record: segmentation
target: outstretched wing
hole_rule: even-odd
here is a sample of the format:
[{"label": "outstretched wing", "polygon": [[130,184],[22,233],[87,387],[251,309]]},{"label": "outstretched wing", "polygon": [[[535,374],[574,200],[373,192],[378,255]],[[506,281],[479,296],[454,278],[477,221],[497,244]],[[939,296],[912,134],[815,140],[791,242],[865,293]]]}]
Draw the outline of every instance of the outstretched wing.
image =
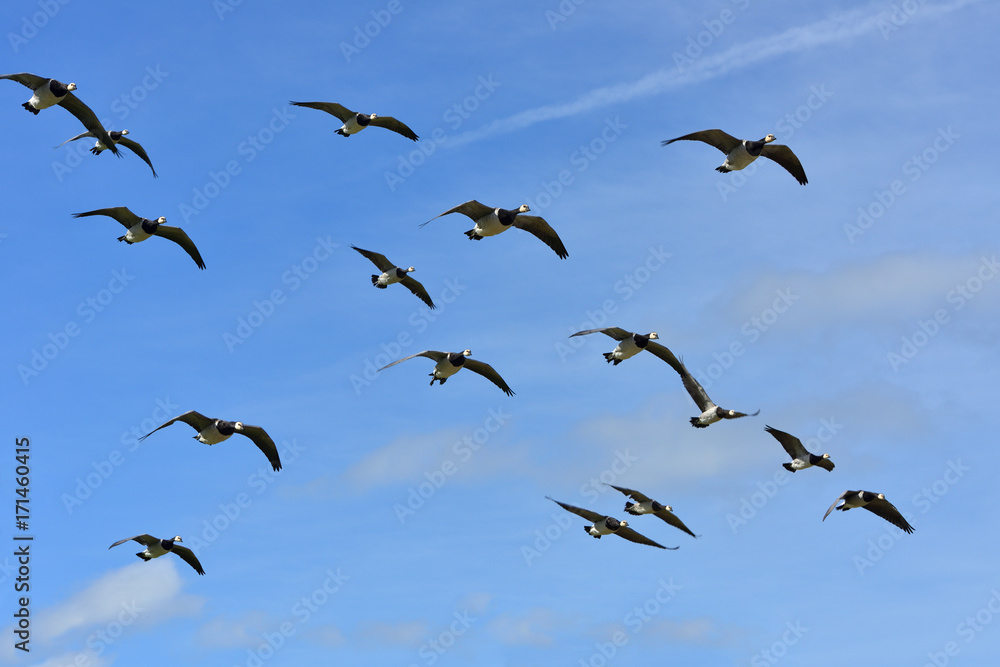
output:
[{"label": "outstretched wing", "polygon": [[727,154],[739,145],[742,141],[718,129],[710,129],[689,134],[669,140],[662,141],[661,145],[665,146],[677,141],[684,140],[700,141],[708,144]]},{"label": "outstretched wing", "polygon": [[157,538],[148,534],[144,534],[136,536],[122,539],[112,544],[109,549],[129,541],[133,540],[145,546],[151,546],[160,542],[159,538]]},{"label": "outstretched wing", "polygon": [[123,136],[118,143],[127,147],[144,161],[151,169],[155,178],[157,175],[149,157],[143,147],[138,143]]},{"label": "outstretched wing", "polygon": [[475,360],[467,357],[464,366],[469,370],[479,374],[488,379],[501,389],[507,396],[513,396],[514,393],[500,375],[489,364]]},{"label": "outstretched wing", "polygon": [[174,544],[172,551],[186,562],[200,575],[204,575],[205,572],[200,563],[190,548]]},{"label": "outstretched wing", "polygon": [[385,128],[397,133],[413,141],[417,141],[418,137],[409,127],[400,121],[392,117],[386,116],[378,116],[370,121],[370,125]]},{"label": "outstretched wing", "polygon": [[49,79],[28,73],[13,73],[15,74],[0,75],[0,80],[5,79],[16,81],[34,91],[42,85],[48,82]]},{"label": "outstretched wing", "polygon": [[607,517],[605,515],[558,501],[546,495],[547,499],[551,500],[562,507],[566,510],[594,523],[602,521]]},{"label": "outstretched wing", "polygon": [[606,483],[607,485],[616,490],[631,498],[637,502],[641,503],[650,501],[652,499],[637,491],[623,487],[621,487]]},{"label": "outstretched wing", "polygon": [[720,415],[725,419],[735,419],[750,416],[757,416],[760,411],[759,409],[753,413],[745,413],[727,410],[723,411]]},{"label": "outstretched wing", "polygon": [[617,327],[605,327],[607,328],[602,328],[580,331],[571,335],[570,337],[593,334],[591,333],[603,333],[616,340],[621,341],[633,335],[632,333]]},{"label": "outstretched wing", "polygon": [[915,530],[906,520],[898,510],[889,501],[877,498],[863,506],[868,510],[892,524],[907,533],[911,533]]},{"label": "outstretched wing", "polygon": [[808,460],[809,453],[804,447],[798,438],[790,434],[771,427],[766,425],[765,430],[779,441],[788,455],[795,459]]},{"label": "outstretched wing", "polygon": [[290,104],[297,106],[311,108],[324,111],[336,117],[343,122],[347,122],[348,119],[356,116],[356,113],[339,104],[330,102],[297,102],[291,101]]},{"label": "outstretched wing", "polygon": [[95,138],[92,132],[87,131],[77,135],[63,142],[54,148],[59,148],[67,143],[88,137]]},{"label": "outstretched wing", "polygon": [[119,157],[123,157],[120,152],[95,114],[92,110],[75,96],[72,92],[68,92],[59,103],[77,118],[84,126],[88,130],[98,139],[103,143],[106,148]]},{"label": "outstretched wing", "polygon": [[474,221],[476,221],[494,212],[495,209],[484,205],[475,200],[469,200],[442,213],[428,221],[421,224],[420,227],[424,226],[435,219],[453,213],[462,213]]},{"label": "outstretched wing", "polygon": [[680,547],[666,547],[648,538],[629,527],[626,526],[621,528],[617,531],[614,534],[632,542],[657,547],[663,549],[676,550]]},{"label": "outstretched wing", "polygon": [[127,229],[129,229],[140,222],[143,219],[130,211],[127,207],[121,206],[95,210],[86,212],[73,214],[73,217],[78,218],[99,215],[107,216],[116,220]]},{"label": "outstretched wing", "polygon": [[704,412],[712,407],[716,407],[705,391],[702,387],[686,368],[680,360],[677,360],[677,366],[671,364],[681,377],[683,385],[700,410]]},{"label": "outstretched wing", "polygon": [[665,509],[655,512],[655,516],[659,517],[670,525],[683,531],[696,538],[698,537],[675,515],[671,512]]},{"label": "outstretched wing", "polygon": [[647,343],[646,350],[669,364],[676,371],[680,372],[681,364],[674,354],[666,347],[651,340]]},{"label": "outstretched wing", "polygon": [[274,442],[264,429],[258,426],[246,425],[244,424],[243,429],[239,432],[246,436],[265,454],[271,464],[274,471],[280,471],[282,466],[280,460],[277,448]]},{"label": "outstretched wing", "polygon": [[352,245],[351,247],[368,259],[381,271],[387,272],[397,267],[383,255],[375,252],[362,249]]},{"label": "outstretched wing", "polygon": [[432,309],[436,308],[430,296],[422,284],[418,281],[409,276],[404,276],[399,282]]},{"label": "outstretched wing", "polygon": [[763,149],[761,155],[770,159],[776,162],[792,175],[802,185],[806,185],[808,181],[802,165],[791,149],[784,145],[767,144]]},{"label": "outstretched wing", "polygon": [[562,260],[568,258],[568,252],[555,230],[541,217],[535,216],[517,215],[513,225],[530,233],[550,247]]},{"label": "outstretched wing", "polygon": [[206,267],[198,249],[185,232],[181,228],[168,226],[160,224],[154,235],[165,238],[174,242],[182,247],[196,263],[199,268],[204,270]]},{"label": "outstretched wing", "polygon": [[836,507],[841,501],[845,499],[847,495],[852,491],[848,490],[842,493],[831,505],[827,510],[823,517],[823,522],[827,517]]},{"label": "outstretched wing", "polygon": [[199,433],[215,421],[193,410],[191,410],[164,423],[138,439],[140,441],[145,439],[157,431],[173,424],[178,421],[185,423],[194,428]]},{"label": "outstretched wing", "polygon": [[383,370],[418,356],[426,357],[438,362],[447,356],[446,352],[430,350],[426,350],[408,356],[393,362],[377,370]]}]

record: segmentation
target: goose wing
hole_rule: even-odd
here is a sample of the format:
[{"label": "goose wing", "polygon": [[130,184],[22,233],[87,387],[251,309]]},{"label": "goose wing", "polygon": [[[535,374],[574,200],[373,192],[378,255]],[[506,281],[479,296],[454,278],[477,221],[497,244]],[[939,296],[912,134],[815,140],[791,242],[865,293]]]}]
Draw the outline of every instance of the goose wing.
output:
[{"label": "goose wing", "polygon": [[630,497],[637,502],[641,503],[650,501],[652,499],[637,491],[623,487],[616,486],[611,484],[606,484],[610,487],[622,493],[628,497]]},{"label": "goose wing", "polygon": [[470,200],[454,207],[420,225],[422,227],[437,218],[453,213],[462,213],[474,221],[476,221],[494,212],[495,209],[487,206],[475,200]]},{"label": "goose wing", "polygon": [[530,233],[550,247],[562,260],[568,257],[568,252],[555,230],[542,218],[537,216],[517,215],[514,221],[514,226]]},{"label": "goose wing", "polygon": [[488,379],[501,389],[507,396],[513,396],[514,393],[500,375],[489,364],[475,360],[467,357],[464,366],[469,370],[479,374]]},{"label": "goose wing", "polygon": [[148,534],[143,534],[136,536],[122,539],[112,544],[109,549],[129,541],[133,540],[145,546],[151,546],[160,542],[160,539]]},{"label": "goose wing", "polygon": [[77,135],[63,142],[54,148],[59,148],[67,143],[88,137],[94,138],[94,134],[88,131]]},{"label": "goose wing", "polygon": [[347,122],[348,119],[357,116],[356,112],[350,110],[340,104],[329,102],[297,102],[291,101],[290,104],[292,105],[320,110],[333,115],[343,122]]},{"label": "goose wing", "polygon": [[204,270],[206,267],[198,249],[185,232],[181,228],[168,226],[160,224],[156,230],[155,235],[165,238],[174,242],[182,247],[196,263],[199,268]]},{"label": "goose wing", "polygon": [[625,526],[616,531],[614,534],[632,542],[657,547],[663,549],[675,550],[680,547],[666,547],[648,538],[629,527]]},{"label": "goose wing", "polygon": [[274,442],[264,429],[258,426],[246,425],[244,424],[243,429],[238,431],[250,439],[265,455],[271,464],[274,471],[280,471],[282,466],[280,460],[277,448]]},{"label": "goose wing", "polygon": [[400,280],[400,283],[432,309],[436,308],[436,307],[428,293],[422,284],[418,281],[407,275]]},{"label": "goose wing", "polygon": [[907,533],[912,533],[914,529],[891,502],[877,498],[863,506],[863,507]]},{"label": "goose wing", "polygon": [[214,420],[203,415],[193,410],[191,410],[165,422],[145,435],[142,436],[137,440],[142,441],[157,431],[169,426],[178,421],[185,423],[194,428],[199,433],[213,423]]},{"label": "goose wing", "polygon": [[27,87],[33,91],[37,89],[44,84],[48,82],[48,79],[39,76],[24,72],[18,73],[0,75],[0,79],[6,79],[18,82]]},{"label": "goose wing", "polygon": [[122,137],[118,143],[128,148],[143,160],[151,168],[154,177],[158,177],[148,155],[142,146],[138,143],[126,137]]},{"label": "goose wing", "polygon": [[651,340],[647,343],[646,350],[669,364],[675,370],[679,372],[682,367],[679,361],[673,353],[666,347]]},{"label": "goose wing", "polygon": [[715,147],[727,155],[742,142],[719,129],[710,129],[689,134],[669,140],[662,141],[661,145],[665,146],[680,140],[686,140],[701,141]]},{"label": "goose wing", "polygon": [[383,255],[375,252],[362,249],[352,245],[351,247],[369,260],[380,270],[384,272],[391,271],[397,267]]},{"label": "goose wing", "polygon": [[800,459],[808,462],[809,454],[798,438],[790,434],[771,427],[766,425],[765,430],[779,441],[788,455],[795,459]]},{"label": "goose wing", "polygon": [[655,512],[655,516],[660,518],[670,525],[683,531],[696,538],[698,537],[674,514],[668,510],[665,509]]},{"label": "goose wing", "polygon": [[548,496],[545,497],[551,500],[566,510],[594,523],[602,521],[607,517],[605,515],[558,501]]},{"label": "goose wing", "polygon": [[830,459],[826,458],[822,458],[817,462],[813,465],[826,469],[827,471],[831,471],[835,468],[835,464]]},{"label": "goose wing", "polygon": [[770,159],[776,162],[792,175],[802,185],[806,185],[808,182],[804,169],[799,160],[789,147],[783,145],[767,144],[763,149],[761,155]]},{"label": "goose wing", "polygon": [[573,334],[570,337],[593,334],[591,333],[603,333],[617,341],[621,341],[632,336],[632,333],[617,327],[607,327],[581,331]]},{"label": "goose wing", "polygon": [[438,362],[447,357],[448,353],[439,351],[430,350],[426,350],[408,356],[393,362],[377,370],[383,370],[418,356],[429,358],[437,362]]},{"label": "goose wing", "polygon": [[93,111],[70,91],[58,103],[72,114],[98,139],[103,143],[105,147],[118,157],[122,157],[120,152]]},{"label": "goose wing", "polygon": [[717,407],[702,387],[686,368],[679,359],[677,365],[673,367],[680,375],[685,388],[698,407],[703,412],[713,407]]},{"label": "goose wing", "polygon": [[205,572],[197,558],[190,548],[175,544],[172,549],[172,551],[186,562],[200,575],[204,575]]},{"label": "goose wing", "polygon": [[418,137],[408,126],[393,117],[387,116],[378,116],[370,121],[370,125],[384,128],[397,133],[413,141],[417,141]]},{"label": "goose wing", "polygon": [[833,502],[827,510],[823,517],[823,522],[827,517],[836,507],[840,502],[846,498],[849,494],[854,493],[858,493],[850,490],[846,490]]},{"label": "goose wing", "polygon": [[143,219],[130,211],[127,207],[121,206],[95,210],[91,211],[73,214],[73,217],[77,218],[90,216],[101,215],[110,217],[116,220],[127,229],[129,229],[139,223]]},{"label": "goose wing", "polygon": [[[745,413],[733,411],[727,411],[722,415],[724,419],[735,419],[750,416],[757,416],[760,411],[759,409],[753,413]],[[732,415],[727,413],[732,412]]]}]

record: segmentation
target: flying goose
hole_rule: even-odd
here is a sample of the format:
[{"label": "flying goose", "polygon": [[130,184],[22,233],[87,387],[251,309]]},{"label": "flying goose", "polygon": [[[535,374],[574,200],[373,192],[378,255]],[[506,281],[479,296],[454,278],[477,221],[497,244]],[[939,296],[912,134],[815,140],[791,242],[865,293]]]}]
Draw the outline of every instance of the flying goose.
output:
[{"label": "flying goose", "polygon": [[205,572],[197,558],[189,548],[174,544],[183,541],[179,535],[169,539],[162,539],[146,534],[120,540],[111,545],[109,549],[131,540],[138,542],[147,548],[143,551],[136,553],[137,556],[147,562],[152,559],[173,552],[186,562],[200,575],[204,576]]},{"label": "flying goose", "polygon": [[624,511],[631,515],[638,516],[645,514],[652,514],[660,518],[669,524],[687,533],[693,537],[698,538],[673,512],[672,507],[663,505],[639,492],[634,490],[605,483],[610,487],[633,499],[634,503],[626,502]]},{"label": "flying goose", "polygon": [[436,308],[431,298],[421,283],[410,277],[407,274],[416,270],[412,266],[406,269],[397,267],[383,255],[375,252],[362,249],[352,245],[351,247],[368,259],[379,269],[384,273],[380,275],[372,275],[371,278],[373,286],[380,289],[386,289],[390,284],[400,283],[432,309]]},{"label": "flying goose", "polygon": [[[113,144],[120,144],[128,148],[143,160],[151,169],[154,177],[158,177],[147,153],[139,143],[124,137],[130,133],[128,129],[124,129],[121,131],[111,131],[107,133]],[[57,148],[70,142],[89,137],[96,138],[93,132],[88,131],[80,134],[65,141],[55,148]],[[93,154],[98,155],[108,148],[99,138],[90,150]]]},{"label": "flying goose", "polygon": [[431,374],[431,387],[436,379],[442,385],[452,376],[464,367],[487,378],[509,396],[513,397],[514,393],[499,374],[488,364],[468,358],[471,354],[471,350],[467,349],[462,352],[445,352],[426,350],[395,361],[379,369],[380,371],[418,356],[434,360],[436,364]]},{"label": "flying goose", "polygon": [[125,235],[118,237],[118,241],[124,241],[129,244],[142,242],[154,235],[165,238],[178,244],[188,253],[200,269],[206,268],[201,256],[196,246],[181,228],[165,226],[166,218],[162,216],[155,220],[151,220],[137,216],[126,207],[121,206],[73,214],[75,218],[98,215],[108,216],[118,221],[128,230]]},{"label": "flying goose", "polygon": [[388,129],[414,141],[418,141],[418,137],[407,125],[392,117],[373,114],[363,114],[352,111],[339,104],[330,102],[293,102],[289,103],[296,106],[311,108],[327,112],[340,120],[344,123],[335,133],[345,137],[358,133],[370,125]]},{"label": "flying goose", "polygon": [[62,106],[75,116],[87,129],[115,154],[120,157],[122,156],[94,112],[71,92],[77,89],[76,83],[65,84],[55,79],[49,79],[28,73],[0,74],[0,79],[8,79],[20,83],[33,91],[33,96],[21,106],[36,115],[43,109],[56,105]]},{"label": "flying goose", "polygon": [[198,433],[194,438],[203,444],[212,445],[220,443],[226,440],[235,433],[239,433],[249,438],[265,455],[271,464],[274,471],[281,471],[281,464],[276,445],[264,429],[258,426],[247,425],[239,421],[233,422],[209,418],[195,411],[191,410],[166,422],[139,438],[140,442],[159,430],[179,421],[183,422],[194,428]]},{"label": "flying goose", "polygon": [[605,535],[614,534],[632,542],[648,545],[664,549],[675,550],[680,547],[666,547],[648,538],[629,527],[628,522],[624,520],[620,521],[612,517],[557,501],[550,497],[545,496],[568,511],[594,523],[584,527],[585,532],[598,539]]},{"label": "flying goose", "polygon": [[[912,533],[914,529],[891,503],[885,499],[885,494],[859,490],[855,491],[847,490],[840,495],[828,509],[824,515],[823,522],[834,509],[845,511],[859,507],[863,507],[907,533]],[[839,501],[844,501],[838,508],[837,505]]]},{"label": "flying goose", "polygon": [[832,471],[835,466],[827,452],[821,456],[817,456],[807,451],[798,438],[790,434],[773,428],[769,426],[765,426],[766,431],[779,441],[787,453],[794,460],[782,464],[785,469],[792,473],[809,467],[816,466]]},{"label": "flying goose", "polygon": [[680,375],[685,388],[698,407],[703,413],[697,417],[693,417],[689,420],[694,428],[706,428],[711,424],[724,419],[734,419],[749,416],[755,416],[760,413],[759,409],[753,413],[743,413],[718,407],[709,397],[702,387],[686,368],[681,361],[675,359],[677,363],[669,363]]},{"label": "flying goose", "polygon": [[739,140],[718,129],[710,129],[663,141],[661,145],[665,146],[680,140],[690,140],[701,141],[715,147],[726,154],[726,160],[716,170],[722,173],[743,169],[762,155],[776,162],[796,178],[801,185],[806,185],[808,181],[802,165],[791,149],[784,145],[771,145],[777,138],[771,133],[759,141]]},{"label": "flying goose", "polygon": [[660,344],[649,342],[659,337],[655,331],[645,335],[630,332],[617,327],[607,327],[582,331],[573,334],[569,337],[581,336],[596,333],[602,333],[620,342],[612,352],[603,353],[607,362],[616,365],[642,351],[646,350],[665,361],[673,366],[678,362],[669,349]]},{"label": "flying goose", "polygon": [[525,203],[517,209],[511,210],[488,207],[475,200],[471,200],[452,208],[420,225],[422,227],[437,218],[453,213],[462,213],[475,222],[474,228],[465,232],[469,240],[480,240],[485,237],[497,235],[513,226],[533,234],[551,248],[562,259],[568,258],[568,252],[558,235],[542,217],[520,215],[531,210]]}]

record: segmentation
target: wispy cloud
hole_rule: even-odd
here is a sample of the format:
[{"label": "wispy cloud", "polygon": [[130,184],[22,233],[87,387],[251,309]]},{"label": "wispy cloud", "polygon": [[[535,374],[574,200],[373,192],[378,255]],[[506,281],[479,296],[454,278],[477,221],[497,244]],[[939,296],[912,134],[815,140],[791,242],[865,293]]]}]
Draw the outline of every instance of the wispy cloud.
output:
[{"label": "wispy cloud", "polygon": [[[497,135],[513,132],[540,122],[562,118],[656,94],[682,86],[706,81],[772,58],[836,43],[877,30],[886,19],[887,12],[882,2],[868,7],[848,11],[804,26],[791,28],[780,33],[737,44],[720,54],[699,58],[683,68],[673,66],[650,73],[635,81],[596,88],[569,102],[547,105],[526,110],[449,139],[447,146],[456,147]],[[912,20],[924,20],[960,9],[979,0],[956,0],[952,2],[922,7]]]}]

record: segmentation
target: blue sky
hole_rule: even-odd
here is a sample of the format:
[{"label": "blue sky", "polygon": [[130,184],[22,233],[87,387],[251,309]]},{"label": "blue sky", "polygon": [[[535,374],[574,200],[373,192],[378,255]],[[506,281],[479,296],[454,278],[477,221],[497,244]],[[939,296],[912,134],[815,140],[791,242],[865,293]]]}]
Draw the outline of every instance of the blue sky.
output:
[{"label": "blue sky", "polygon": [[[437,6],[398,0],[349,4],[210,2],[158,7],[37,1],[4,3],[4,69],[69,80],[109,129],[125,129],[148,150],[159,179],[133,154],[91,156],[84,141],[52,148],[83,130],[64,109],[25,114],[26,87],[0,81],[6,192],[0,235],[3,275],[4,498],[14,496],[14,438],[31,439],[31,653],[17,651],[7,625],[0,656],[16,665],[136,665],[155,657],[190,665],[408,665],[803,664],[994,664],[1000,654],[994,475],[982,455],[1000,425],[992,407],[1000,336],[995,177],[998,7],[987,2],[682,3],[514,2]],[[615,341],[570,333],[602,325],[660,334],[720,405],[761,415],[693,430],[687,420],[698,412],[671,368],[645,353],[612,368],[601,357]],[[623,497],[604,482],[638,489],[672,507],[698,540],[649,517],[634,517],[633,527],[677,552],[584,535],[584,522],[544,496],[622,518]],[[567,261],[521,230],[469,244],[462,215],[417,225],[470,198],[509,209],[527,203],[556,229],[570,253]],[[724,156],[704,143],[660,141],[709,127],[754,140],[772,132],[799,155],[810,181],[805,188],[768,160],[727,176],[714,172]],[[279,445],[285,469],[274,475],[258,450],[239,436],[210,449],[178,423],[139,443],[136,437],[189,409],[265,427]],[[184,228],[202,252],[207,271],[162,238],[126,247],[114,220],[70,215],[113,205]],[[416,351],[467,349],[506,378],[514,398],[469,371],[429,388],[430,359],[415,359],[378,374],[375,369]],[[378,128],[344,140],[333,117],[288,101],[333,101],[404,121],[423,138],[417,144]],[[867,511],[821,515],[845,488],[884,492],[917,529],[907,536]],[[372,268],[351,243],[410,267],[440,307],[431,312],[403,288],[371,289]],[[202,559],[204,578],[173,556],[143,564],[119,539],[141,533],[183,537]],[[790,432],[837,463],[834,471],[783,472],[786,456],[764,425]],[[5,616],[15,613],[13,556],[0,559]]]}]

